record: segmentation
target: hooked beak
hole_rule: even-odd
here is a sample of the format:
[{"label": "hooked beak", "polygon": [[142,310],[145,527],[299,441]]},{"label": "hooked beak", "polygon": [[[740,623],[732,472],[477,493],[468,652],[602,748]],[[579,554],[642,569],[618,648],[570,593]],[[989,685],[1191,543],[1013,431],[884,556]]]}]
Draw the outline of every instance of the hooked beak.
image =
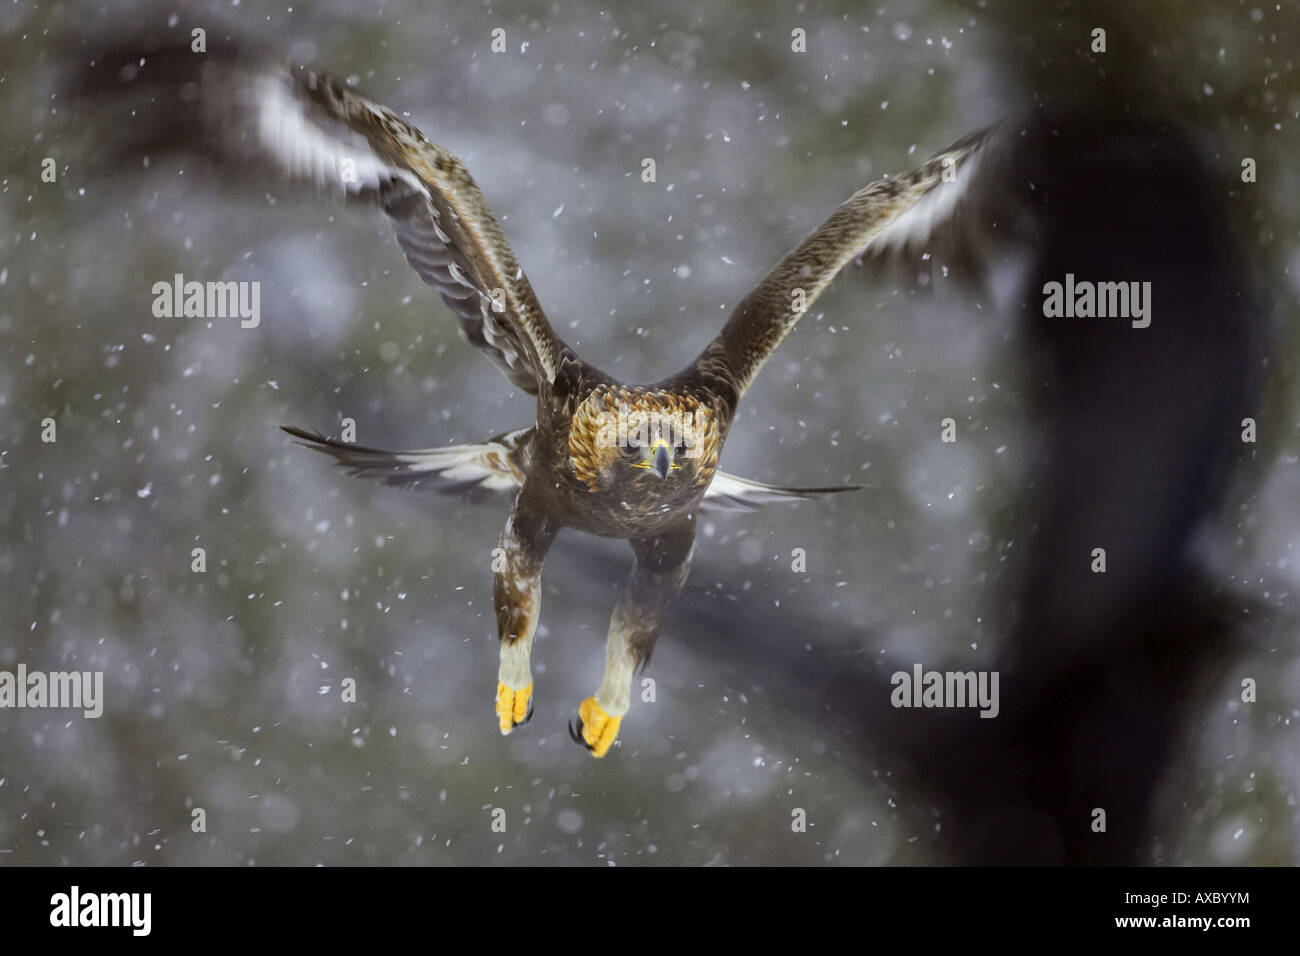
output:
[{"label": "hooked beak", "polygon": [[657,474],[661,480],[666,479],[671,471],[680,469],[682,465],[674,460],[675,454],[671,445],[662,438],[658,438],[652,445],[646,458],[636,463],[636,467],[650,470]]},{"label": "hooked beak", "polygon": [[670,456],[668,447],[666,442],[659,442],[656,447],[652,457],[651,468],[662,479],[666,479],[672,463]]}]

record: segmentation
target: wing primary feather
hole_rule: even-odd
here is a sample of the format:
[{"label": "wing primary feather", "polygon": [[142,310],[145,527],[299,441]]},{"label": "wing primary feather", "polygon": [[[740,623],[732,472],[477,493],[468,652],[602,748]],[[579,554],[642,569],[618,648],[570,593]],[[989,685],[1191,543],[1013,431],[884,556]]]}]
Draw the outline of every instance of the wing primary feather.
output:
[{"label": "wing primary feather", "polygon": [[280,428],[309,449],[329,455],[351,475],[379,480],[387,485],[401,487],[427,486],[444,493],[477,496],[485,492],[504,491],[517,487],[522,480],[523,472],[514,455],[527,439],[530,429],[505,434],[483,444],[401,451],[394,451],[342,442],[317,432],[282,424]]},{"label": "wing primary feather", "polygon": [[718,471],[700,503],[704,509],[718,511],[754,511],[773,504],[791,504],[820,495],[860,490],[862,486],[854,485],[823,487],[786,487],[771,485],[744,478]]},{"label": "wing primary feather", "polygon": [[962,205],[975,169],[973,162],[988,141],[990,129],[966,136],[910,172],[877,180],[856,192],[791,252],[785,256],[735,308],[724,327],[691,367],[694,372],[725,384],[736,402],[751,383],[757,372],[846,264],[889,246],[905,247],[923,234],[926,242],[937,227],[945,227]]}]

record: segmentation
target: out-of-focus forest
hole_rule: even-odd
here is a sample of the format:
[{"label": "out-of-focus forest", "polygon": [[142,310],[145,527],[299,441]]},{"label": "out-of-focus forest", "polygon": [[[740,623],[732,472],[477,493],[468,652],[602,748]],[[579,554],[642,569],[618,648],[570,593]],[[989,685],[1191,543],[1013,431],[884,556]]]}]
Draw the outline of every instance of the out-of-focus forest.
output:
[{"label": "out-of-focus forest", "polygon": [[[880,675],[917,663],[959,670],[990,667],[1017,613],[1014,587],[1036,527],[1024,504],[1041,472],[1033,375],[1015,317],[970,298],[876,281],[849,269],[769,362],[744,400],[721,466],[773,484],[864,484],[862,491],[751,514],[703,516],[692,575],[653,657],[654,702],[634,701],[612,754],[598,762],[570,741],[566,724],[600,679],[608,618],[632,559],[625,543],[563,533],[547,560],[532,724],[503,739],[492,714],[497,662],[490,564],[510,499],[476,503],[360,482],[291,443],[276,426],[286,422],[333,432],[351,416],[362,444],[398,448],[470,443],[532,423],[533,404],[460,339],[452,314],[406,265],[382,214],[300,199],[271,178],[232,186],[200,162],[170,155],[141,167],[95,165],[96,98],[67,89],[68,72],[123,36],[169,28],[248,36],[336,74],[403,114],[472,169],[557,331],[591,363],[629,382],[655,381],[691,361],[762,274],[855,189],[1043,99],[1067,50],[1086,50],[1095,25],[1113,32],[1100,74],[1154,76],[1153,101],[1197,133],[1266,294],[1270,341],[1255,415],[1261,438],[1237,455],[1224,498],[1195,536],[1195,556],[1222,602],[1237,611],[1217,675],[1198,689],[1160,776],[1138,860],[1158,864],[1293,864],[1300,860],[1300,658],[1294,593],[1300,582],[1300,398],[1292,384],[1300,276],[1300,14],[1294,4],[1204,1],[1131,4],[893,2],[424,3],[177,3],[17,3],[0,9],[0,669],[103,670],[106,709],[96,721],[62,710],[0,710],[0,864],[927,864],[953,861],[945,810],[815,676]],[[261,323],[154,318],[152,285],[174,276],[261,282]],[[945,417],[958,421],[961,441],[936,441]],[[1258,702],[1241,703],[1241,678],[1258,680]],[[1241,183],[1241,158],[1256,159],[1258,182]],[[656,159],[657,182],[641,182],[642,158]],[[792,29],[806,30],[807,53],[791,51]],[[206,550],[207,573],[191,571],[193,548]],[[507,52],[490,52],[493,29],[505,29]],[[44,418],[56,419],[57,442],[41,442]],[[41,181],[44,158],[54,158],[58,182]]]}]

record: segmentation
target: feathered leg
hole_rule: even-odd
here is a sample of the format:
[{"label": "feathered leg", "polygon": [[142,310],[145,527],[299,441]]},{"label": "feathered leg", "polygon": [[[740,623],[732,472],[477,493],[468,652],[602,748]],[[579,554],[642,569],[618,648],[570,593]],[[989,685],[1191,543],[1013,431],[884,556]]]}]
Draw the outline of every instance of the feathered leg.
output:
[{"label": "feathered leg", "polygon": [[570,725],[571,736],[597,757],[604,757],[616,738],[622,718],[629,708],[632,679],[637,668],[647,663],[660,632],[664,617],[683,587],[689,572],[696,522],[692,515],[657,537],[630,540],[636,560],[626,591],[613,612],[607,639],[605,673],[598,690],[580,706],[576,726]]},{"label": "feathered leg", "polygon": [[493,555],[494,583],[494,600],[500,644],[500,663],[496,707],[501,734],[509,734],[514,727],[528,723],[533,711],[530,655],[540,610],[542,565],[556,530],[540,511],[529,508],[522,491],[500,538],[498,550]]}]

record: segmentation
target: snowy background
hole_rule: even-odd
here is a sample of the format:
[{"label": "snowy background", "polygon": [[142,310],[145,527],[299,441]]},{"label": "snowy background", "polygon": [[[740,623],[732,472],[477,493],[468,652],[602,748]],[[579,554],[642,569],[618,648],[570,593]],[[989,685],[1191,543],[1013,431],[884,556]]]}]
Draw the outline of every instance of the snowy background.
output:
[{"label": "snowy background", "polygon": [[[547,562],[532,724],[502,739],[493,714],[497,661],[489,563],[509,502],[468,503],[354,480],[286,440],[280,422],[334,431],[350,415],[361,443],[398,448],[472,442],[531,423],[532,403],[460,340],[450,314],[406,266],[381,215],[290,200],[277,183],[252,183],[241,194],[176,158],[108,174],[81,165],[94,104],[56,93],[65,57],[86,58],[98,40],[168,23],[245,31],[357,83],[463,159],[488,197],[556,330],[595,365],[628,381],[653,381],[689,362],[763,272],[854,190],[1029,102],[1004,69],[1000,40],[1031,25],[1019,13],[939,2],[556,4],[386,2],[377,13],[343,0],[305,4],[7,4],[0,8],[0,668],[104,670],[107,703],[99,721],[54,711],[0,711],[0,864],[930,863],[946,859],[942,814],[894,781],[894,766],[818,701],[816,686],[792,693],[746,639],[751,628],[846,668],[985,667],[1006,623],[1007,557],[1027,535],[1015,511],[1033,467],[1015,325],[961,300],[920,300],[848,276],[823,297],[747,394],[721,464],[746,477],[786,484],[865,483],[865,491],[764,514],[705,518],[686,595],[654,654],[655,703],[634,702],[614,752],[599,762],[571,743],[564,725],[599,682],[608,617],[631,560],[625,544],[564,533]],[[1152,862],[1203,864],[1300,861],[1300,651],[1293,628],[1274,626],[1250,640],[1245,661],[1207,694],[1162,784]],[[1171,62],[1190,107],[1215,116],[1229,155],[1259,159],[1262,269],[1289,345],[1300,271],[1295,13],[1261,3],[1147,3],[1148,55]],[[1275,353],[1272,429],[1203,542],[1222,583],[1286,615],[1300,581],[1300,415],[1285,355]],[[262,325],[153,318],[151,285],[180,271],[188,278],[260,280]],[[1234,704],[1241,672],[1271,682],[1253,708]],[[946,447],[931,439],[948,415],[973,439]],[[59,184],[39,182],[42,157],[57,158]],[[506,29],[509,53],[489,53],[492,28]],[[790,52],[791,28],[807,29],[808,54]],[[208,573],[190,573],[191,548],[206,548]],[[791,833],[791,809],[807,809],[809,832]],[[658,183],[639,181],[644,156],[657,159]],[[45,416],[58,420],[57,444],[39,441]],[[791,549],[806,549],[808,573],[791,572]],[[358,703],[340,701],[344,677],[357,679]],[[192,808],[206,809],[207,833],[190,832]],[[492,809],[506,809],[507,833],[491,832]]]}]

